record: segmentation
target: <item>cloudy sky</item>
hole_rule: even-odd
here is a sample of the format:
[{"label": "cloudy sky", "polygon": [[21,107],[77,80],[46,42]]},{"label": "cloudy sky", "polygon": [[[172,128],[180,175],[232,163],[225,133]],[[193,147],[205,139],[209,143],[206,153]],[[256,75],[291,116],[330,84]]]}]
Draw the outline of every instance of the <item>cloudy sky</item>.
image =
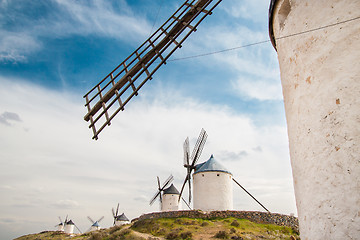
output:
[{"label": "cloudy sky", "polygon": [[[205,161],[212,155],[232,172],[235,178],[271,211],[285,214],[296,213],[289,156],[286,123],[276,53],[268,40],[268,0],[224,0],[187,41],[155,75],[153,80],[147,83],[140,92],[101,134],[98,141],[92,140],[92,133],[83,118],[86,113],[82,96],[130,54],[182,4],[184,0],[50,0],[46,1],[0,0],[0,197],[0,239],[9,239],[26,234],[55,229],[59,216],[64,219],[67,214],[84,232],[90,225],[87,216],[97,219],[103,216],[102,227],[109,227],[112,222],[111,208],[120,203],[120,208],[130,219],[159,209],[158,202],[149,207],[149,201],[156,190],[156,175],[164,180],[172,173],[175,178],[174,184],[179,189],[186,173],[183,167],[183,141],[189,136],[191,150],[202,127],[208,132],[208,139],[199,162]],[[262,208],[234,184],[234,209],[239,210],[262,210]],[[236,50],[199,57],[180,59],[232,48]],[[249,44],[264,42],[250,47],[241,47]]]}]

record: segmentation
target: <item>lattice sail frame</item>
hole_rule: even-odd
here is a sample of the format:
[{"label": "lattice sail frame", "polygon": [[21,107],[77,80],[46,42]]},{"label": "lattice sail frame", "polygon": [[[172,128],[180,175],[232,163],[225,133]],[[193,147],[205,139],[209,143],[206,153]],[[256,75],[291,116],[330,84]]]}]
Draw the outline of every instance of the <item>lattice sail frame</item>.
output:
[{"label": "lattice sail frame", "polygon": [[203,21],[206,16],[211,15],[213,10],[222,0],[186,0],[164,24],[127,58],[86,94],[84,96],[88,112],[83,119],[90,122],[89,128],[93,129],[93,139],[98,139],[98,135],[106,126],[111,124],[111,121],[117,113],[124,110],[124,106],[128,103],[133,96],[137,96],[140,89],[149,79],[151,80],[153,75],[167,60],[178,48],[181,48],[182,44],[189,36],[192,32],[196,31],[199,24]]}]

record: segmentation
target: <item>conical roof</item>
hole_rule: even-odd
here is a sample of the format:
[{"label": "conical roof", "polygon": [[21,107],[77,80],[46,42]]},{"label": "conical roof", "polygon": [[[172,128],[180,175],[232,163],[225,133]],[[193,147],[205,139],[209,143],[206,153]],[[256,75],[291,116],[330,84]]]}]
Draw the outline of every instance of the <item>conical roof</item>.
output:
[{"label": "conical roof", "polygon": [[129,220],[125,215],[123,212],[122,214],[116,217],[116,221],[129,221]]},{"label": "conical roof", "polygon": [[179,194],[179,192],[172,183],[171,186],[168,188],[164,189],[163,193],[166,194]]},{"label": "conical roof", "polygon": [[100,227],[99,223],[98,222],[97,220],[95,223],[94,222],[92,226],[95,227]]},{"label": "conical roof", "polygon": [[211,155],[210,159],[203,163],[199,164],[196,165],[194,174],[202,172],[223,172],[228,173],[232,175],[233,174],[229,171],[212,156],[214,155]]},{"label": "conical roof", "polygon": [[65,223],[68,225],[74,225],[73,221],[71,220],[70,220]]}]

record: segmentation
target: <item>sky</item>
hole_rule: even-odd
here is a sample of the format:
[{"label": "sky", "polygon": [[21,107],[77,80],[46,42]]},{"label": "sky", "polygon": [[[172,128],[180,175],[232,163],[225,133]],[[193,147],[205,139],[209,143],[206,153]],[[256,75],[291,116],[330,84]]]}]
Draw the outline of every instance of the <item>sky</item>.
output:
[{"label": "sky", "polygon": [[[159,201],[149,207],[149,201],[157,190],[156,175],[163,181],[171,174],[175,177],[174,184],[179,190],[187,172],[183,164],[183,141],[189,136],[191,151],[202,127],[208,132],[208,138],[199,162],[207,161],[212,155],[228,169],[241,184],[272,212],[285,214],[296,213],[285,116],[277,55],[268,38],[268,0],[225,0],[200,25],[198,29],[154,76],[152,81],[146,83],[139,93],[99,136],[99,141],[92,140],[92,132],[83,118],[86,113],[83,96],[87,92],[137,48],[182,4],[184,0],[50,0],[46,1],[0,0],[0,228],[0,239],[12,239],[22,235],[55,229],[59,216],[63,219],[68,215],[83,232],[91,226],[86,216],[97,219],[103,216],[102,227],[109,227],[113,223],[111,209],[120,203],[120,209],[130,220],[144,213],[159,211]],[[263,211],[261,207],[234,184],[234,210]],[[186,58],[232,48],[236,50],[198,57]],[[241,48],[246,45],[259,42],[263,43]]]}]

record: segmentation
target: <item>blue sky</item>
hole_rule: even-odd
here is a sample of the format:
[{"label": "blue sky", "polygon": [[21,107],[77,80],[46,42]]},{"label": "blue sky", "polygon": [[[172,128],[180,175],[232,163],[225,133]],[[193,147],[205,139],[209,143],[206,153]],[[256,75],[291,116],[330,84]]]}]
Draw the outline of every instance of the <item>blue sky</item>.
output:
[{"label": "blue sky", "polygon": [[[57,216],[70,215],[83,231],[90,225],[86,217],[99,218],[104,215],[103,226],[108,227],[112,223],[111,210],[120,201],[120,207],[130,219],[144,213],[158,210],[158,205],[149,206],[148,202],[156,189],[156,175],[165,180],[171,172],[175,178],[175,184],[179,189],[185,175],[185,170],[182,166],[182,144],[186,137],[190,136],[190,146],[194,144],[202,127],[210,134],[199,162],[207,160],[212,154],[233,172],[235,178],[257,197],[271,211],[287,214],[296,213],[288,149],[288,144],[279,70],[275,51],[269,42],[222,53],[182,60],[177,59],[241,46],[268,40],[268,0],[247,1],[224,0],[187,41],[154,76],[153,80],[147,83],[140,92],[114,120],[112,125],[102,132],[98,141],[91,140],[92,134],[83,118],[86,112],[82,96],[132,52],[182,4],[183,0],[120,0],[116,1],[104,0],[79,1],[65,0],[33,1],[17,0],[1,0],[0,5],[0,160],[2,166],[0,173],[0,193],[3,199],[0,204],[0,239],[8,239],[25,234],[51,229],[57,222]],[[235,187],[234,196],[234,208],[238,210],[263,210],[246,195]]]}]

